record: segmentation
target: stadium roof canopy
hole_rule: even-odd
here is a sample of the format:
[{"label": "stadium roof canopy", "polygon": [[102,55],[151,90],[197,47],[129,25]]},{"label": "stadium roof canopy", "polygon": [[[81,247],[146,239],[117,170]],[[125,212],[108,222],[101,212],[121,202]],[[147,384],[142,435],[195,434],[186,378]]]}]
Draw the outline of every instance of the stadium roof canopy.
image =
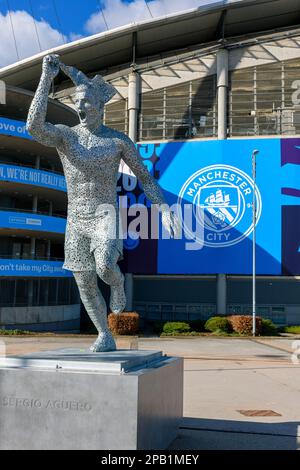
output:
[{"label": "stadium roof canopy", "polygon": [[[32,90],[36,88],[41,72],[41,60],[44,55],[50,52],[59,54],[63,62],[77,67],[87,73],[92,73],[105,70],[123,64],[131,64],[134,60],[138,61],[142,58],[152,57],[170,51],[192,47],[200,44],[204,47],[211,43],[222,42],[241,36],[251,36],[268,32],[276,32],[293,28],[299,28],[300,20],[300,0],[248,0],[238,1],[230,0],[217,2],[191,10],[158,18],[131,24],[94,35],[52,49],[0,69],[0,79],[5,80],[7,84]],[[64,75],[60,74],[57,80],[61,82],[67,79]]]}]

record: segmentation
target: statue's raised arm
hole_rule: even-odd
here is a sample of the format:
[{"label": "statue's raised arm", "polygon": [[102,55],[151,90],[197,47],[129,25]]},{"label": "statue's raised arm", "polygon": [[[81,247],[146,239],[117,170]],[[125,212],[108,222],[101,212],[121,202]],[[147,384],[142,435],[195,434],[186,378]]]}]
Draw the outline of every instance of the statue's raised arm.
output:
[{"label": "statue's raised arm", "polygon": [[54,147],[60,147],[63,143],[64,135],[63,128],[67,126],[59,125],[54,125],[46,121],[48,98],[49,93],[52,82],[59,72],[60,68],[60,63],[59,56],[55,55],[46,55],[43,60],[42,73],[40,81],[34,97],[31,104],[29,111],[26,125],[26,129],[33,138],[44,145]]}]

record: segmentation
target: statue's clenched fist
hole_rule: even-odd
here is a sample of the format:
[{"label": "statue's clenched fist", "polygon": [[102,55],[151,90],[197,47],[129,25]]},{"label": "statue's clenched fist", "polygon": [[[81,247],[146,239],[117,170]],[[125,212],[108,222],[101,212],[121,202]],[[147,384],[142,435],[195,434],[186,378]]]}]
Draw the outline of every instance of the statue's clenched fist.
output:
[{"label": "statue's clenched fist", "polygon": [[50,54],[50,55],[45,56],[43,60],[43,71],[46,75],[52,79],[53,79],[58,75],[60,68],[60,60],[59,56],[54,54]]}]

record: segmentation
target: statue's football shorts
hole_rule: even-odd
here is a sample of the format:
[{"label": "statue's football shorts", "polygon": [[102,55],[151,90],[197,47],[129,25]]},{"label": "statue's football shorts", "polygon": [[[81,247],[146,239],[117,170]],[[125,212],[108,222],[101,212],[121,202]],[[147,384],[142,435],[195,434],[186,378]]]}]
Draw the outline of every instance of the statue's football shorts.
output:
[{"label": "statue's football shorts", "polygon": [[122,259],[123,247],[123,241],[118,232],[118,218],[114,216],[114,212],[105,211],[100,214],[89,218],[73,217],[75,216],[68,217],[67,222],[65,238],[65,260],[63,268],[72,271],[87,271],[96,270],[94,251],[96,248],[100,248],[103,255],[103,260],[108,262],[113,259],[119,260]]}]

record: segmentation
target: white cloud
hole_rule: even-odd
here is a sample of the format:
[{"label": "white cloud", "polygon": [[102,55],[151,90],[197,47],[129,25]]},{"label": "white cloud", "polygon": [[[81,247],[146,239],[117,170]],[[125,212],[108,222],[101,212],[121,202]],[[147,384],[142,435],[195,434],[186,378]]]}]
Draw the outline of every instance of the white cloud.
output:
[{"label": "white cloud", "polygon": [[69,36],[69,40],[72,41],[76,41],[83,38],[84,36],[81,34],[79,34],[72,32],[67,36]]},{"label": "white cloud", "polygon": [[6,15],[0,14],[0,67],[2,67],[18,60],[14,39],[11,26],[11,22],[12,20],[19,58],[22,59],[37,53],[40,52],[36,31],[37,30],[42,51],[62,44],[68,39],[57,30],[51,27],[50,24],[43,20],[39,21],[35,20],[36,24],[36,30],[35,27],[33,17],[25,11],[12,11]]},{"label": "white cloud", "polygon": [[[32,16],[27,12],[23,10],[19,10],[4,14],[0,14],[0,67],[16,62],[18,58],[11,26],[11,20],[13,24],[19,59],[23,59],[37,53],[63,44],[64,43],[77,40],[83,37],[83,35],[72,32],[66,36],[58,30],[54,28],[45,20],[34,20]],[[90,17],[84,25],[84,29],[87,34],[93,34],[101,32],[107,29],[105,22],[107,23],[109,29],[135,22],[157,17],[214,3],[221,0],[153,0],[148,2],[150,13],[144,0],[133,0],[128,3],[121,0],[103,0],[103,13],[99,10],[90,16]],[[244,0],[223,0],[224,4]],[[39,39],[39,43],[37,37],[36,30],[37,28]]]},{"label": "white cloud", "polygon": [[104,2],[103,13],[100,11],[93,13],[86,23],[85,28],[88,33],[93,34],[107,30],[105,23],[103,16],[104,16],[109,29],[135,22],[144,20],[151,19],[151,14],[154,18],[156,17],[191,9],[204,5],[215,3],[218,0],[153,0],[148,3],[149,10],[147,7],[144,0],[134,0],[129,3],[125,3],[121,0],[105,0]]}]

